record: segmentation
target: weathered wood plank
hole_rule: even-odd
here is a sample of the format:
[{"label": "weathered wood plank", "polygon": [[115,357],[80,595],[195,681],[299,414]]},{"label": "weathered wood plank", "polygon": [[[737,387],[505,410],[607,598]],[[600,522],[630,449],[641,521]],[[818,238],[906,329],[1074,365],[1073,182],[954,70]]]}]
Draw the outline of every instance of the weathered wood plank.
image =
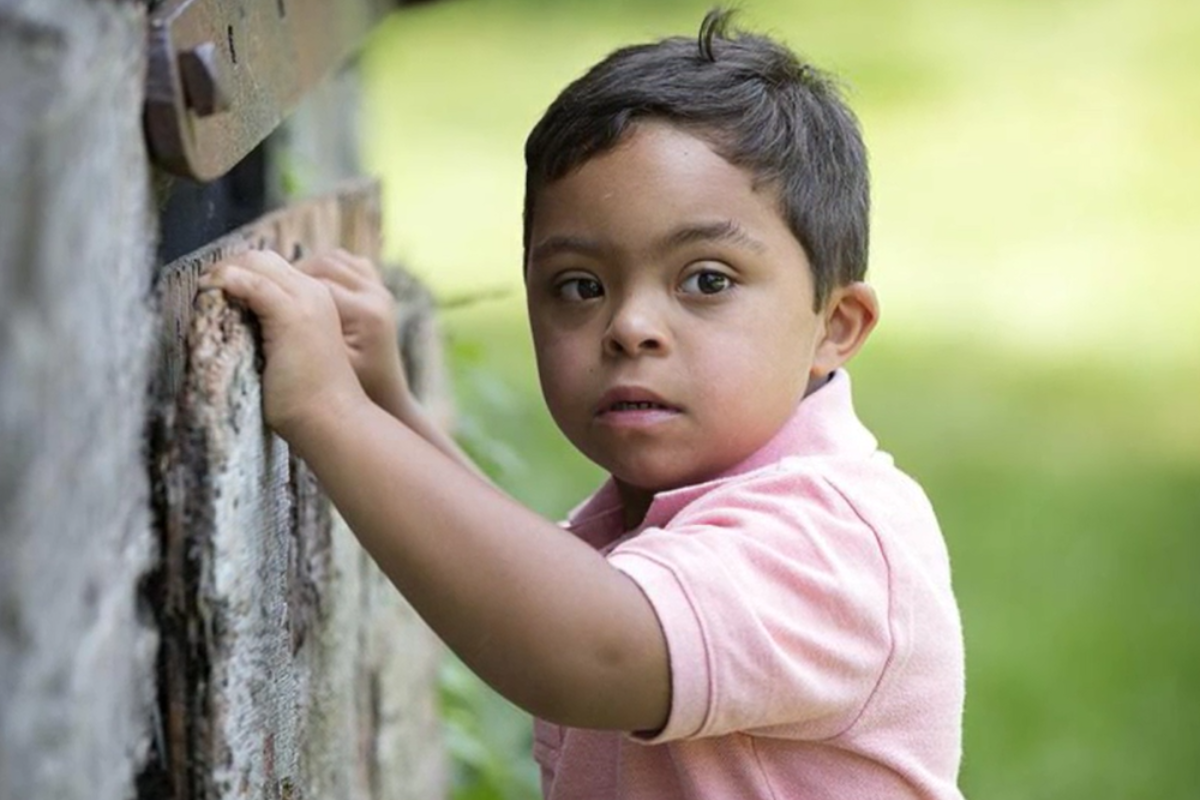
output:
[{"label": "weathered wood plank", "polygon": [[[292,255],[339,246],[377,258],[379,237],[378,193],[374,185],[363,185],[270,215],[165,268],[160,290],[163,312],[163,368],[159,376],[161,468],[164,567],[161,668],[168,782],[175,798],[430,797],[440,793],[442,762],[432,701],[432,679],[439,655],[435,642],[342,525],[335,522],[310,473],[263,424],[255,331],[248,315],[215,293],[196,293],[195,280],[205,265],[250,247],[267,247]],[[425,338],[414,360],[429,370],[435,340]]]}]

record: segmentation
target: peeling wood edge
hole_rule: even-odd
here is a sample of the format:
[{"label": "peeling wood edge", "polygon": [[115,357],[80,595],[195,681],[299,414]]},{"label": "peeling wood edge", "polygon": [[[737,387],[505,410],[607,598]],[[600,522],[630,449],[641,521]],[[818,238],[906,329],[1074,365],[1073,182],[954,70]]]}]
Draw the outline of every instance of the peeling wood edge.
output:
[{"label": "peeling wood edge", "polygon": [[[215,530],[213,485],[209,478],[223,460],[215,454],[203,416],[204,393],[194,391],[206,378],[188,369],[189,381],[169,414],[153,416],[151,438],[153,460],[151,478],[155,522],[160,544],[160,564],[153,581],[146,585],[148,603],[155,612],[160,641],[157,662],[159,717],[162,731],[156,742],[157,762],[138,779],[139,798],[185,800],[210,797],[207,779],[214,745],[209,687],[212,666],[210,648],[215,639],[213,610],[203,600],[211,554],[205,552]],[[227,333],[247,322],[222,300],[212,297],[194,319],[191,342],[209,326],[200,323],[213,320]]]},{"label": "peeling wood edge", "polygon": [[[215,739],[209,685],[212,669],[209,645],[216,640],[219,615],[205,605],[205,546],[212,541],[214,497],[209,472],[198,473],[195,467],[224,461],[207,436],[212,424],[191,425],[204,416],[205,395],[196,371],[236,367],[220,357],[196,364],[192,347],[205,330],[217,326],[215,339],[260,339],[254,316],[215,293],[197,294],[198,276],[222,258],[269,245],[295,259],[302,240],[313,233],[320,214],[337,214],[339,242],[377,260],[380,207],[379,182],[371,178],[351,181],[334,192],[273,212],[159,269],[154,282],[153,301],[161,322],[154,371],[149,387],[149,412],[144,433],[146,466],[150,482],[152,525],[157,538],[159,563],[139,581],[138,600],[144,622],[157,630],[155,731],[149,754],[134,782],[137,800],[201,800],[213,794],[207,779],[219,744]],[[302,516],[320,490],[306,465],[294,458],[289,465],[289,493],[293,511],[289,532],[295,561],[289,564],[289,592],[309,600],[318,592],[304,532],[307,525],[329,551],[333,518],[328,503],[319,504],[312,520]],[[316,619],[288,619],[294,655],[322,614],[318,603]],[[299,238],[284,240],[285,220],[298,217],[309,221]],[[284,787],[295,796],[294,785]]]}]

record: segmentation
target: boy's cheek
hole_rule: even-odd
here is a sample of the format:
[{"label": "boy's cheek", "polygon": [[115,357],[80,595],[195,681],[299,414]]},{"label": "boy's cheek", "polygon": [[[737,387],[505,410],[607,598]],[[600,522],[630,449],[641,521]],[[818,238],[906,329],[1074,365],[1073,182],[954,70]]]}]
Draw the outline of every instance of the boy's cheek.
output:
[{"label": "boy's cheek", "polygon": [[561,378],[579,368],[582,363],[582,354],[576,344],[565,337],[543,336],[535,332],[533,338],[534,342],[534,354],[539,368],[543,373],[544,379],[555,377]]}]

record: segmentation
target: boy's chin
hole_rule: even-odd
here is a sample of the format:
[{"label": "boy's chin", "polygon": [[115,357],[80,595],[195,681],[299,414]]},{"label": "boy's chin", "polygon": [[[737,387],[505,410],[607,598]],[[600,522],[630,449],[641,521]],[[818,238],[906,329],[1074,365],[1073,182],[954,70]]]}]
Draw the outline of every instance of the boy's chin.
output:
[{"label": "boy's chin", "polygon": [[750,447],[729,447],[721,449],[687,446],[683,447],[637,448],[589,452],[580,448],[589,459],[610,474],[622,491],[650,496],[703,483],[718,477],[742,462],[756,448]]},{"label": "boy's chin", "polygon": [[622,490],[631,493],[651,496],[702,483],[718,474],[721,470],[697,470],[686,472],[677,469],[664,468],[666,469],[610,470],[614,480]]}]

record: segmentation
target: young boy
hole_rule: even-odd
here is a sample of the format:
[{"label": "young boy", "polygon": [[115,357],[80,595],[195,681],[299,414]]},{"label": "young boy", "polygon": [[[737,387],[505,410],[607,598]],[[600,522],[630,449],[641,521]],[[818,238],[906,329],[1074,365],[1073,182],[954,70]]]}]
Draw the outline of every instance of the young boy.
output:
[{"label": "young boy", "polygon": [[725,15],[712,13],[695,40],[676,38],[617,51],[564,91],[533,130],[526,147],[525,282],[541,385],[554,419],[572,443],[613,477],[572,515],[567,533],[501,494],[426,420],[405,387],[378,279],[371,264],[341,252],[292,266],[272,253],[253,253],[213,269],[204,282],[246,302],[261,318],[265,350],[264,410],[269,422],[311,466],[352,529],[401,592],[454,651],[498,691],[538,717],[535,748],[547,798],[956,798],[963,694],[962,638],[944,544],[924,493],[895,467],[854,415],[844,364],[859,350],[878,319],[876,296],[865,282],[868,217],[867,168],[857,124],[826,77],[768,38],[727,34]]}]

